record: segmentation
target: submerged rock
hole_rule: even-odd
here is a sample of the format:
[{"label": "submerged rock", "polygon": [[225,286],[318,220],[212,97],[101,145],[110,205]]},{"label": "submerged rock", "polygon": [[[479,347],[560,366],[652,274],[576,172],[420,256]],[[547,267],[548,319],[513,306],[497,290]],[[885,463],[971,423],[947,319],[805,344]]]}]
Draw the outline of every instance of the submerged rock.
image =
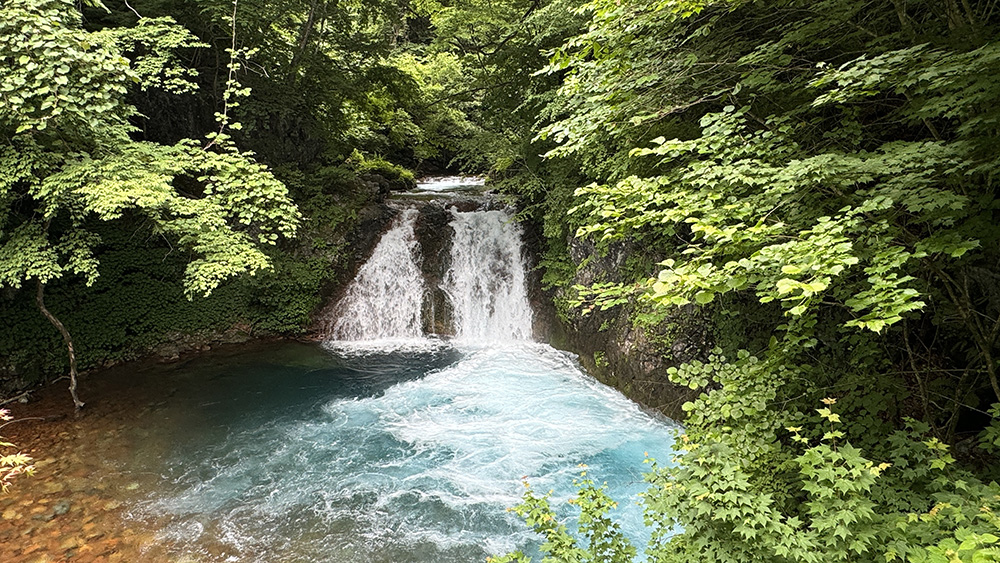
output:
[{"label": "submerged rock", "polygon": [[71,507],[71,503],[68,499],[63,499],[55,504],[52,511],[53,516],[60,516],[68,513]]}]

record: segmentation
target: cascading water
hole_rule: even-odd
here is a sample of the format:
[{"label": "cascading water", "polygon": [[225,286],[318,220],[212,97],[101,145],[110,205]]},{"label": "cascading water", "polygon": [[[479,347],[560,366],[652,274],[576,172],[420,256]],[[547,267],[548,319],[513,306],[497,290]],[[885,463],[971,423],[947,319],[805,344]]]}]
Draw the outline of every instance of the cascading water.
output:
[{"label": "cascading water", "polygon": [[456,336],[462,340],[487,340],[493,342],[507,340],[525,340],[531,337],[531,311],[527,296],[520,229],[505,212],[496,210],[492,211],[461,212],[453,211],[454,218],[451,224],[455,231],[452,247],[451,264],[444,281],[444,289],[452,304]]},{"label": "cascading water", "polygon": [[[453,209],[450,227],[455,231],[450,247],[450,267],[444,275],[441,287],[450,302],[454,334],[460,341],[514,341],[531,339],[532,314],[527,294],[520,228],[507,213],[499,210],[462,212]],[[419,212],[413,207],[404,210],[393,226],[382,238],[334,310],[330,336],[332,341],[381,341],[419,338],[423,335],[421,317],[423,300],[429,295],[420,267],[419,247],[414,228]],[[433,315],[433,302],[428,309]]]},{"label": "cascading water", "polygon": [[[503,211],[452,212],[453,238],[442,285],[453,310],[455,338],[448,341],[421,337],[420,306],[426,295],[414,233],[416,210],[405,210],[379,244],[340,303],[327,350],[297,348],[300,360],[245,357],[242,365],[205,368],[216,375],[192,375],[202,388],[172,397],[157,428],[175,428],[175,453],[155,454],[139,474],[160,474],[165,491],[150,498],[140,516],[165,519],[160,538],[171,557],[217,562],[468,563],[515,549],[535,552],[540,542],[508,508],[519,502],[525,476],[537,490],[550,490],[563,518],[572,518],[573,508],[567,504],[580,463],[607,485],[620,506],[613,514],[625,533],[640,545],[647,536],[638,504],[645,452],[661,460],[670,459],[673,424],[651,416],[613,390],[584,375],[566,355],[546,345],[530,342],[532,317],[527,295],[519,229]],[[191,428],[174,422],[182,411],[193,411]],[[389,338],[403,338],[416,345],[400,346]]]},{"label": "cascading water", "polygon": [[337,340],[360,341],[416,338],[421,336],[421,307],[424,294],[424,280],[418,264],[417,241],[413,231],[418,212],[411,208],[403,211],[390,230],[385,233],[368,261],[361,267],[356,278],[350,285],[335,311],[335,318],[330,331],[332,337]]}]

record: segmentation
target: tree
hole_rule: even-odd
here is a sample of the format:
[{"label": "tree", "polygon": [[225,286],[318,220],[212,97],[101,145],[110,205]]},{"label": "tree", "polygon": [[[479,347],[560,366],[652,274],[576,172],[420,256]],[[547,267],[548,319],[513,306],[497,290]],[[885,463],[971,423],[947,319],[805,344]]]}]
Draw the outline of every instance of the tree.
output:
[{"label": "tree", "polygon": [[[0,148],[0,286],[17,288],[34,283],[37,306],[64,337],[69,357],[70,389],[77,410],[84,405],[76,395],[76,363],[71,334],[44,304],[45,285],[71,276],[91,285],[99,272],[94,252],[101,242],[89,227],[96,221],[115,221],[127,216],[144,218],[147,228],[191,253],[184,280],[188,296],[207,295],[227,278],[268,269],[270,263],[262,248],[294,233],[299,216],[284,187],[267,169],[232,144],[224,128],[233,126],[224,112],[219,116],[223,129],[202,142],[186,138],[170,146],[131,139],[136,109],[126,99],[131,88],[158,89],[180,96],[193,90],[190,73],[177,62],[175,50],[198,45],[195,38],[168,18],[140,19],[135,26],[91,31],[82,29],[80,11],[69,0],[5,0],[0,21],[0,136],[5,141]],[[232,51],[231,74],[225,95],[228,108],[235,104],[235,96],[249,93],[238,88],[232,74],[237,70],[236,51]]]},{"label": "tree", "polygon": [[[388,0],[279,0],[240,0],[235,25],[236,43],[231,42],[232,2],[225,0],[193,0],[185,3],[172,0],[140,0],[134,4],[141,12],[173,17],[204,42],[188,59],[198,72],[202,93],[179,104],[177,97],[146,96],[137,104],[150,118],[144,123],[150,135],[161,140],[171,138],[177,129],[190,130],[204,124],[204,109],[216,105],[227,76],[228,49],[252,49],[256,54],[241,67],[240,82],[253,89],[254,95],[244,101],[232,116],[243,125],[243,130],[231,133],[239,146],[254,149],[262,160],[275,167],[294,165],[311,173],[317,166],[340,165],[356,148],[371,153],[399,149],[388,137],[388,121],[400,99],[412,93],[412,80],[389,62],[390,50],[401,33],[401,5]],[[119,10],[105,18],[109,23],[134,19],[128,11]]]}]

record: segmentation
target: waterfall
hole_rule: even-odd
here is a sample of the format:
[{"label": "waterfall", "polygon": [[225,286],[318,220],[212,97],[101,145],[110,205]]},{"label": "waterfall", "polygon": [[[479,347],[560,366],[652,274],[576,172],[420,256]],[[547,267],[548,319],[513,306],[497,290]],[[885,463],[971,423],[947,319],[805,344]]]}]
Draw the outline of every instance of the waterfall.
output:
[{"label": "waterfall", "polygon": [[[442,291],[447,298],[453,325],[451,329],[459,341],[507,341],[531,339],[532,315],[527,294],[520,228],[507,213],[498,210],[461,212],[452,207],[450,227],[455,231],[447,261],[436,257],[422,257],[419,237],[441,236],[441,233],[423,233],[428,229],[415,229],[420,211],[408,207],[379,242],[372,256],[349,287],[345,296],[335,308],[330,334],[333,339],[351,341],[410,339],[424,337],[423,326],[434,327],[436,311],[432,290]],[[421,263],[427,261],[448,266],[447,271],[433,275],[421,271]],[[439,248],[443,245],[427,244],[425,249]],[[422,311],[432,318],[422,320]],[[435,287],[428,289],[427,278]]]},{"label": "waterfall", "polygon": [[339,340],[368,340],[416,338],[422,336],[421,307],[425,288],[422,274],[418,265],[419,257],[414,227],[418,214],[417,210],[411,208],[404,211],[378,243],[370,259],[363,265],[335,310],[331,336]]},{"label": "waterfall", "polygon": [[520,228],[502,211],[487,211],[461,212],[453,210],[454,219],[451,224],[455,231],[451,254],[451,266],[444,278],[443,288],[452,303],[456,337],[465,340],[525,340],[531,337],[531,311],[526,291],[525,268],[523,261]]}]

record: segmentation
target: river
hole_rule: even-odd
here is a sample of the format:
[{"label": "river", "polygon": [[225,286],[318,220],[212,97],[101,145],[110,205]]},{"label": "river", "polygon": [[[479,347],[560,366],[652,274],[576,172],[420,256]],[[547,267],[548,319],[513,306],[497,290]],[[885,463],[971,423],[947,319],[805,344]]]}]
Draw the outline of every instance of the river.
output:
[{"label": "river", "polygon": [[[317,343],[279,342],[206,353],[179,364],[122,366],[106,375],[104,392],[127,404],[100,420],[114,432],[83,431],[39,469],[41,483],[58,483],[66,475],[87,479],[78,492],[54,485],[52,495],[35,488],[44,505],[12,501],[0,525],[0,538],[25,542],[24,549],[9,551],[15,562],[50,553],[52,562],[70,551],[75,560],[175,561],[232,562],[471,562],[516,549],[536,552],[539,541],[508,508],[518,503],[526,479],[537,491],[552,491],[561,515],[572,528],[574,511],[564,501],[574,494],[573,480],[584,470],[597,481],[605,481],[619,504],[616,516],[628,536],[641,543],[645,536],[640,501],[645,456],[669,460],[675,424],[650,413],[583,373],[570,355],[533,340],[519,229],[504,210],[451,211],[454,234],[441,288],[450,300],[452,335],[424,334],[427,289],[413,227],[417,212],[406,204],[334,311],[329,338]],[[85,518],[91,505],[112,506],[86,534],[82,525],[63,532],[68,518]],[[123,533],[135,541],[88,551],[82,547]],[[22,540],[2,527],[18,521],[34,527]],[[59,540],[27,553],[27,544],[43,532]],[[49,513],[59,497],[76,493],[66,514]],[[425,191],[448,192],[439,185]]]}]

